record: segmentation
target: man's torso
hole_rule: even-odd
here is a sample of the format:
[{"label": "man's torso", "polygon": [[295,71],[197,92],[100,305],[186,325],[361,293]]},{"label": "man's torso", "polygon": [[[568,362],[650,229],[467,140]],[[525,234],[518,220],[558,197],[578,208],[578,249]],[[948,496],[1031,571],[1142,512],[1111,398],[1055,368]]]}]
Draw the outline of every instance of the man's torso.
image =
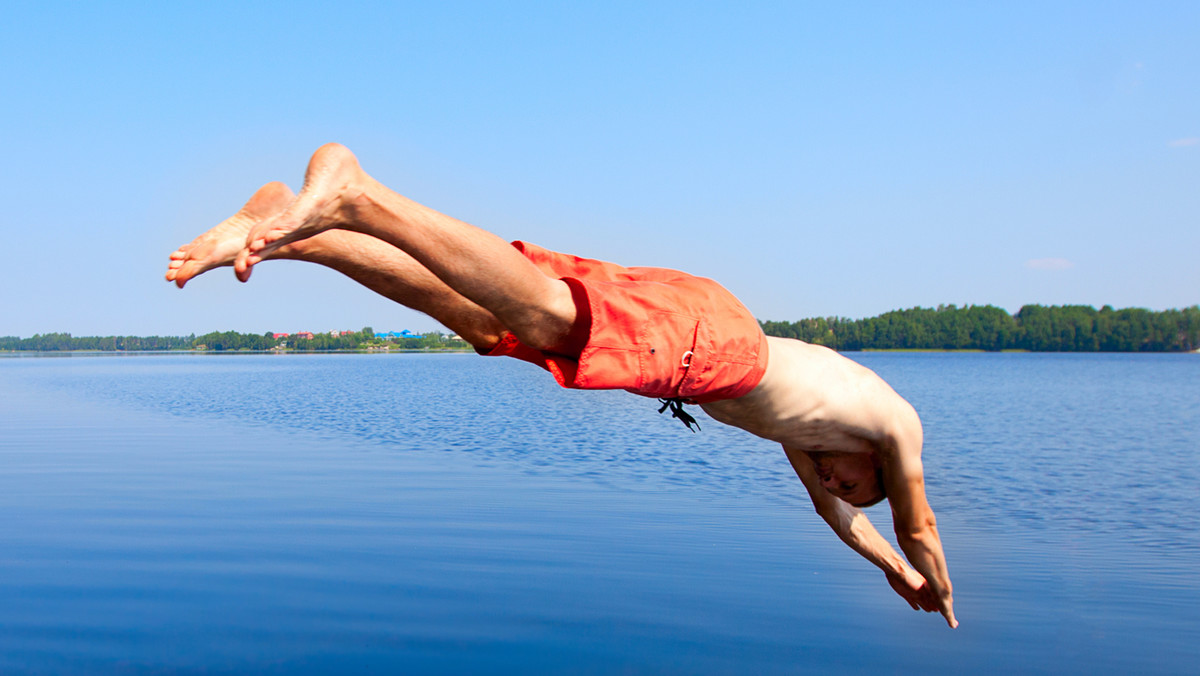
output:
[{"label": "man's torso", "polygon": [[777,442],[790,449],[816,451],[870,452],[881,440],[879,411],[890,409],[903,400],[872,371],[826,348],[784,338],[767,337],[769,356],[764,376],[755,389],[742,397],[703,404],[702,408],[717,421],[742,429],[762,438]]}]

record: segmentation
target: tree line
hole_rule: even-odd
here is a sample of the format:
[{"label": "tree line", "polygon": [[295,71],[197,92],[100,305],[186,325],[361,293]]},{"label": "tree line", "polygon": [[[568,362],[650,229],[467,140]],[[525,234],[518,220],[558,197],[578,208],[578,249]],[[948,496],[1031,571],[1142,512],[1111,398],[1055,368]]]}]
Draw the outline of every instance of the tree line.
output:
[{"label": "tree line", "polygon": [[195,337],[191,335],[183,337],[167,336],[151,336],[147,337],[129,336],[93,336],[75,337],[68,333],[36,334],[29,338],[21,338],[14,336],[0,336],[0,351],[66,351],[75,350],[98,351],[140,351],[185,350],[192,349]]},{"label": "tree line", "polygon": [[1107,305],[1098,310],[1091,306],[1073,305],[1056,306],[1026,305],[1014,315],[992,305],[973,306],[939,305],[936,309],[919,307],[888,312],[878,316],[858,320],[838,317],[804,319],[794,322],[761,321],[763,329],[769,335],[793,338],[843,351],[878,349],[966,349],[992,351],[1011,350],[1078,352],[1165,352],[1191,351],[1200,348],[1200,306],[1156,312],[1140,308],[1115,309]]},{"label": "tree line", "polygon": [[415,337],[377,338],[371,326],[360,330],[342,334],[316,333],[310,337],[294,335],[277,337],[271,332],[260,334],[241,333],[234,331],[217,332],[181,337],[90,336],[76,337],[68,333],[37,334],[29,338],[10,336],[0,337],[0,351],[142,351],[199,350],[220,352],[231,351],[263,351],[279,349],[294,351],[321,351],[360,350],[378,348],[409,350],[448,349],[470,349],[469,345],[460,339],[454,339],[439,333],[430,333]]},{"label": "tree line", "polygon": [[[1073,305],[1057,306],[1025,305],[1014,315],[992,305],[974,306],[940,305],[936,308],[911,308],[862,319],[832,317],[802,319],[794,322],[764,321],[760,325],[768,335],[793,338],[843,351],[878,349],[966,349],[992,351],[1011,350],[1081,352],[1173,352],[1200,350],[1200,306],[1157,312],[1139,308],[1115,309],[1107,305],[1098,310],[1090,306]],[[288,349],[294,351],[326,351],[376,349],[470,349],[467,343],[435,332],[416,337],[376,337],[370,326],[340,335],[314,334],[312,338],[293,336],[276,338],[272,333],[246,334],[230,331],[180,337],[160,336],[73,337],[68,333],[39,334],[30,338],[0,337],[0,351],[65,351],[69,350],[126,351],[196,350],[221,351]]]}]

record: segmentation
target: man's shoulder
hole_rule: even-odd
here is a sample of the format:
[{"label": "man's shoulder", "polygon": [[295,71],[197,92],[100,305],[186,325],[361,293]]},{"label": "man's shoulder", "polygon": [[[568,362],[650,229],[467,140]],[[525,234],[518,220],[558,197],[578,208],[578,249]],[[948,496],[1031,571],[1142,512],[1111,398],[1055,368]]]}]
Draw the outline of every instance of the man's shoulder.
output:
[{"label": "man's shoulder", "polygon": [[769,354],[768,367],[771,359],[777,358],[781,360],[786,359],[795,359],[802,358],[816,346],[796,339],[773,336],[766,336]]},{"label": "man's shoulder", "polygon": [[782,377],[794,383],[797,378],[806,379],[808,375],[845,367],[852,362],[830,348],[795,339],[767,336],[769,355],[767,368],[769,373],[774,370],[778,377]]}]

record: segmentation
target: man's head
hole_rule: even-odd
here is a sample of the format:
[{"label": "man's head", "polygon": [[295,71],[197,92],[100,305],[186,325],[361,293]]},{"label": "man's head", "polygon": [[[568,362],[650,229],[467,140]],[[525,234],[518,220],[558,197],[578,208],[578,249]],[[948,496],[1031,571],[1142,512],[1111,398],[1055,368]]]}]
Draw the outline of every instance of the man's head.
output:
[{"label": "man's head", "polygon": [[857,507],[869,507],[883,500],[886,496],[881,466],[876,453],[826,452],[814,452],[806,453],[813,463],[823,488],[831,494]]}]

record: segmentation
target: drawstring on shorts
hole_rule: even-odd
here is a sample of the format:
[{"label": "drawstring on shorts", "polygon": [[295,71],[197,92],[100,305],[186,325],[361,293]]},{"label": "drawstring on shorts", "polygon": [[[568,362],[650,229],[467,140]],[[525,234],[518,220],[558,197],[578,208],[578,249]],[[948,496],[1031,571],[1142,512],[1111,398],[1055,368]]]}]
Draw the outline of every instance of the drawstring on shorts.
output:
[{"label": "drawstring on shorts", "polygon": [[[698,421],[683,408],[685,399],[681,397],[673,398],[660,398],[659,400],[663,405],[657,410],[660,414],[664,413],[668,408],[671,410],[672,417],[680,420],[693,433],[700,428]],[[696,425],[696,429],[691,428],[694,423]]]}]

